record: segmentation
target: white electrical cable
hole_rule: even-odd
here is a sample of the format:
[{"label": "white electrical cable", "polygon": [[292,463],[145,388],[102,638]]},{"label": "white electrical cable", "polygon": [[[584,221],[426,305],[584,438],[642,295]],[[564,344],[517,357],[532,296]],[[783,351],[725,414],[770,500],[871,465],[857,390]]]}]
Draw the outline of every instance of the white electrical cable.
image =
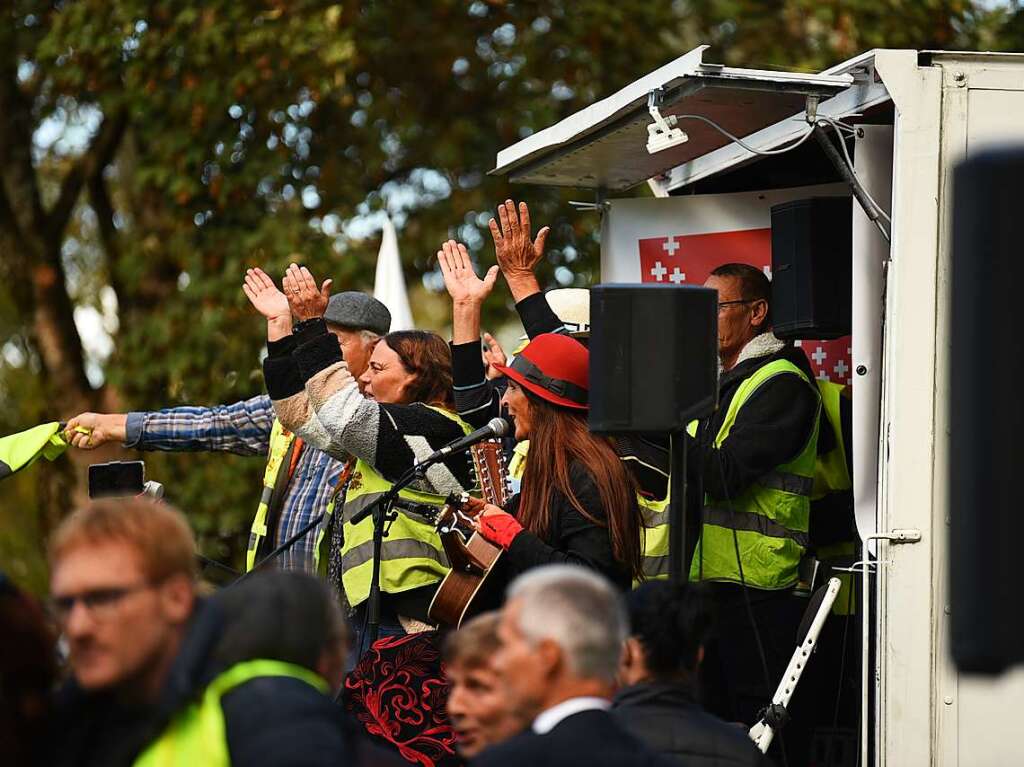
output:
[{"label": "white electrical cable", "polygon": [[773,150],[760,150],[749,145],[714,121],[701,115],[685,114],[674,116],[678,119],[695,119],[704,122],[712,127],[746,150],[755,154],[769,156],[783,154],[796,148],[806,141],[813,132],[813,127],[803,134],[793,143],[787,146]]},{"label": "white electrical cable", "polygon": [[[784,147],[772,150],[762,150],[749,145],[714,121],[701,115],[690,114],[674,115],[675,119],[694,119],[705,123],[721,133],[747,151],[757,155],[768,156],[780,155],[793,150],[801,145],[812,135],[817,124],[824,124],[832,127],[839,137],[839,142],[848,168],[852,176],[859,181],[846,145],[843,131],[847,131],[851,135],[856,135],[856,129],[828,116],[820,115],[812,126],[792,143]],[[859,184],[862,192],[875,208],[880,216],[891,226],[891,218],[865,189],[863,184]],[[876,218],[873,222],[888,243],[890,235]]]}]

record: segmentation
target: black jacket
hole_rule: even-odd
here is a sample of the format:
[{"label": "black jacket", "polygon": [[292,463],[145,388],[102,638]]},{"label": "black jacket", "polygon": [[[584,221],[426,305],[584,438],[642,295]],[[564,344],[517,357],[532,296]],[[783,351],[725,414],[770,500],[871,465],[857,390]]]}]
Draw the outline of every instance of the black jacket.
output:
[{"label": "black jacket", "polygon": [[614,699],[611,713],[615,721],[654,751],[689,767],[768,767],[771,763],[757,748],[741,727],[723,721],[703,710],[682,687],[666,684],[652,683],[631,686],[620,690]]},{"label": "black jacket", "polygon": [[[740,384],[760,368],[778,359],[787,359],[801,369],[813,383],[814,376],[804,352],[798,348],[788,345],[775,353],[745,360],[721,376],[719,384],[719,406],[711,417],[700,422],[697,438],[691,444],[691,459],[689,463],[691,478],[702,483],[703,491],[718,499],[735,498],[763,475],[796,457],[811,435],[819,408],[819,399],[813,386],[793,375],[776,376],[760,386],[741,408],[728,436],[719,449],[714,448],[714,441]],[[822,429],[822,438],[828,439],[828,429]]]},{"label": "black jacket", "polygon": [[676,765],[651,751],[616,723],[607,711],[589,710],[566,717],[547,734],[541,735],[528,731],[487,749],[470,763],[475,767],[535,767],[579,765],[583,767],[666,767]]},{"label": "black jacket", "polygon": [[[223,624],[223,614],[216,603],[200,601],[186,635],[156,704],[146,707],[120,705],[108,695],[84,693],[72,680],[59,694],[52,763],[57,767],[128,767],[162,732],[175,714],[199,695],[209,681],[223,670],[212,658]],[[222,697],[228,747],[233,767],[313,767],[346,764],[347,752],[342,711],[327,698],[303,682],[289,678],[257,678],[235,688]]]},{"label": "black jacket", "polygon": [[[515,537],[509,549],[503,556],[504,568],[494,575],[510,580],[526,570],[549,564],[578,564],[599,572],[625,591],[630,588],[632,579],[628,569],[615,559],[608,527],[596,524],[579,513],[566,496],[556,489],[551,494],[550,525],[542,538],[526,530]],[[591,474],[577,461],[570,466],[570,479],[577,498],[592,517],[603,522],[607,517],[596,485]],[[506,505],[510,514],[517,515],[520,496],[516,494]]]}]

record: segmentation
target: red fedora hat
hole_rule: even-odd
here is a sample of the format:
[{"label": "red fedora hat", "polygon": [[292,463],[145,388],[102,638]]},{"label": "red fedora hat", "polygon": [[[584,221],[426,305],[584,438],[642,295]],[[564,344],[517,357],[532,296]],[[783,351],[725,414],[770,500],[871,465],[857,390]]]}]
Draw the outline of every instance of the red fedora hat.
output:
[{"label": "red fedora hat", "polygon": [[576,340],[566,335],[552,334],[542,334],[535,337],[507,366],[495,365],[496,369],[533,394],[555,405],[574,409],[585,410],[589,407],[588,349]]}]

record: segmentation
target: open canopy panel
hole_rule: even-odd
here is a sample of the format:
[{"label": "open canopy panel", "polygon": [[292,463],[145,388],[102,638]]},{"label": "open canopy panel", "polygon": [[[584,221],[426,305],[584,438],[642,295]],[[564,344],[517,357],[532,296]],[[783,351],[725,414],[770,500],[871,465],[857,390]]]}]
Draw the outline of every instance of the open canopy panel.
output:
[{"label": "open canopy panel", "polygon": [[702,62],[706,46],[701,46],[608,97],[498,153],[496,174],[508,174],[514,182],[624,190],[731,143],[731,139],[701,120],[679,119],[676,127],[685,132],[687,140],[651,154],[647,149],[648,127],[654,120],[648,110],[649,94],[659,90],[661,116],[697,115],[709,119],[740,138],[803,112],[808,95],[827,100],[853,84],[851,75],[817,75],[732,68]]}]

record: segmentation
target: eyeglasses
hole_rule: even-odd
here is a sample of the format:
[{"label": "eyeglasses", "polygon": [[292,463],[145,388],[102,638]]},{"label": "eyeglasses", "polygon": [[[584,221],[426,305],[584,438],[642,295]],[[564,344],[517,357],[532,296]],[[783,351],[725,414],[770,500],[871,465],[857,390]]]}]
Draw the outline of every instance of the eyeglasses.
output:
[{"label": "eyeglasses", "polygon": [[732,300],[723,302],[719,302],[717,306],[720,313],[723,309],[723,308],[728,306],[735,305],[752,303],[763,299],[742,299],[738,300]]},{"label": "eyeglasses", "polygon": [[92,590],[77,594],[53,597],[50,602],[58,622],[64,623],[68,620],[76,603],[80,602],[93,618],[101,620],[111,617],[121,601],[130,594],[152,588],[152,583],[146,582],[135,585]]}]

